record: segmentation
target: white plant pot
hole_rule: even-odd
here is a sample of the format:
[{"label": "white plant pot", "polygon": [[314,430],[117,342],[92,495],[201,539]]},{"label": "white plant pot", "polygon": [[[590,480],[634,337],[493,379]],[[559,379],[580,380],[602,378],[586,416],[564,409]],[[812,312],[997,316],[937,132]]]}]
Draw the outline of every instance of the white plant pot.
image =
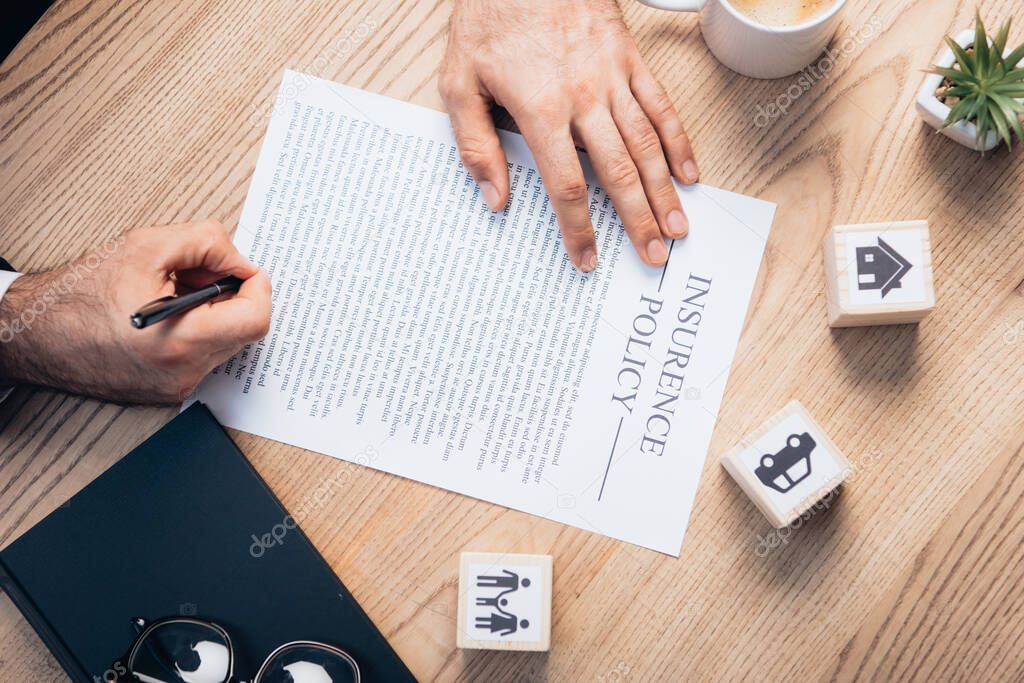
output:
[{"label": "white plant pot", "polygon": [[[960,122],[944,128],[943,125],[950,112],[950,107],[938,99],[936,92],[944,80],[940,74],[928,74],[918,94],[916,104],[918,112],[923,120],[946,136],[973,150],[987,152],[999,145],[1000,140],[994,131],[990,131],[985,139],[979,143],[977,127],[974,123]],[[975,29],[967,29],[956,36],[955,41],[965,49],[974,44]],[[956,63],[954,52],[948,46],[936,64],[941,67],[950,68]]]}]

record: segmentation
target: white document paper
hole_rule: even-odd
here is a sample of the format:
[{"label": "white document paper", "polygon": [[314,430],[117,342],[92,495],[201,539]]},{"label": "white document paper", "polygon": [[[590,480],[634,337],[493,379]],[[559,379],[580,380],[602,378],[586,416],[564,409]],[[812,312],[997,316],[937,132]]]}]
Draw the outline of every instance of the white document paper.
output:
[{"label": "white document paper", "polygon": [[564,252],[557,224],[531,155],[520,135],[502,133],[511,176],[511,200],[505,213],[491,214],[461,163],[447,115],[291,71],[285,73],[235,238],[238,249],[269,272],[274,284],[272,329],[265,339],[246,348],[204,380],[194,398],[205,402],[223,424],[678,556],[723,393],[774,214],[773,204],[705,186],[678,187],[691,226],[689,237],[672,243],[667,267],[647,267],[636,257],[606,193],[597,185],[584,157],[600,257],[599,270],[586,276],[575,271]]}]

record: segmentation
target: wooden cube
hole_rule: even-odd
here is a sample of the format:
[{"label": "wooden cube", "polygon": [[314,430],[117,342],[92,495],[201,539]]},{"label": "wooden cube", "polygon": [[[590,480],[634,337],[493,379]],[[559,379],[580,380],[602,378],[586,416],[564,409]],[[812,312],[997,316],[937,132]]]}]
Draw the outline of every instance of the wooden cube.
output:
[{"label": "wooden cube", "polygon": [[927,220],[901,222],[837,226],[825,237],[824,252],[829,326],[836,327],[914,323],[921,320],[933,309],[935,302],[930,239]]},{"label": "wooden cube", "polygon": [[552,557],[547,555],[463,552],[460,558],[458,611],[457,616],[457,644],[458,648],[502,650],[547,651],[550,645],[552,574]]},{"label": "wooden cube", "polygon": [[721,457],[721,463],[761,511],[777,529],[787,526],[828,495],[853,473],[852,465],[798,401],[792,401]]}]

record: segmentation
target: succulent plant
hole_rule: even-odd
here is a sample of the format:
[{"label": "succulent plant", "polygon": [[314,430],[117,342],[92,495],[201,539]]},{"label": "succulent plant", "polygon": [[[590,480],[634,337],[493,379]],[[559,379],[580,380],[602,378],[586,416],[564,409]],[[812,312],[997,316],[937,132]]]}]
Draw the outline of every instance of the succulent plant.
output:
[{"label": "succulent plant", "polygon": [[952,68],[934,67],[931,71],[944,77],[943,87],[937,95],[952,108],[944,123],[946,127],[962,122],[972,122],[976,124],[979,142],[985,140],[991,130],[1011,148],[1014,133],[1024,143],[1024,127],[1021,122],[1024,106],[1018,100],[1024,96],[1024,43],[1007,54],[1007,47],[1011,21],[1005,23],[994,38],[989,38],[979,13],[976,19],[975,36],[972,48],[966,49],[949,37],[944,38],[955,55],[956,63]]}]

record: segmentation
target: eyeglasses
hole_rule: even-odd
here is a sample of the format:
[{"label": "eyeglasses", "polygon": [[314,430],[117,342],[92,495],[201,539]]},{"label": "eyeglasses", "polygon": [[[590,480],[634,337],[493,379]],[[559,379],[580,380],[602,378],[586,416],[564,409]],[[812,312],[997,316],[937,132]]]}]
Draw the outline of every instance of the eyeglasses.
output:
[{"label": "eyeglasses", "polygon": [[[169,617],[149,623],[139,617],[132,621],[139,633],[126,655],[107,672],[107,681],[118,681],[118,674],[124,679],[141,683],[234,683],[234,653],[230,637],[226,631],[215,623],[187,617]],[[333,646],[311,641],[295,641],[281,645],[268,655],[252,679],[252,683],[360,683],[360,670],[355,660],[347,653]]]}]

